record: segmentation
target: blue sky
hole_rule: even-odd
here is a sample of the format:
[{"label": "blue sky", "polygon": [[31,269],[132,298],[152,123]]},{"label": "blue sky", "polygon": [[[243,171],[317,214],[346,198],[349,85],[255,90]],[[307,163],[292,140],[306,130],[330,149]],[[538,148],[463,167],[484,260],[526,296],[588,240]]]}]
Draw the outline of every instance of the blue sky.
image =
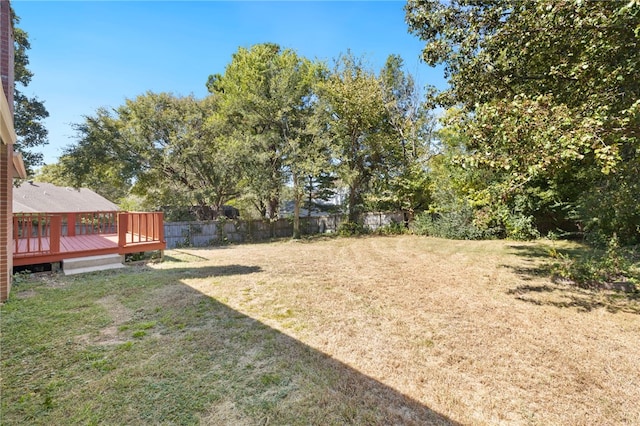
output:
[{"label": "blue sky", "polygon": [[441,70],[433,69],[418,60],[423,43],[407,31],[402,1],[285,1],[281,2],[221,1],[38,1],[12,0],[12,6],[21,20],[19,27],[28,32],[32,48],[29,52],[30,68],[35,75],[30,85],[23,91],[44,101],[50,115],[45,124],[49,132],[49,145],[42,148],[46,163],[56,162],[64,147],[75,141],[71,123],[81,123],[83,115],[92,115],[98,107],[118,107],[127,98],[133,98],[147,91],[167,91],[179,95],[207,96],[205,84],[210,73],[223,73],[237,47],[248,47],[256,43],[272,42],[291,49],[308,58],[330,62],[348,49],[358,56],[364,57],[374,70],[379,71],[389,54],[399,54],[420,86],[432,84],[442,89],[446,84]]}]

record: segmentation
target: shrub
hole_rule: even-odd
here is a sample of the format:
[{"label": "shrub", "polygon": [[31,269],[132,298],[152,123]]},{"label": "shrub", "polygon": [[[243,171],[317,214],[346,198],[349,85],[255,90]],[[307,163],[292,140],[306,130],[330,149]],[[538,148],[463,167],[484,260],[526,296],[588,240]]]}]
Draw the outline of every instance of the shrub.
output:
[{"label": "shrub", "polygon": [[516,213],[510,215],[505,218],[504,223],[507,238],[518,240],[529,240],[539,238],[540,234],[535,225],[533,216],[527,216],[523,214]]},{"label": "shrub", "polygon": [[614,282],[629,282],[635,286],[637,278],[632,271],[633,263],[630,259],[630,254],[620,247],[618,237],[615,235],[609,240],[606,251],[594,250],[585,256],[577,258],[571,258],[552,249],[550,255],[559,261],[553,265],[554,275],[571,281],[580,287],[587,288],[603,288]]},{"label": "shrub", "polygon": [[361,224],[354,222],[344,222],[339,225],[338,230],[338,235],[347,237],[350,236],[354,236],[363,235],[368,233],[368,229]]},{"label": "shrub", "polygon": [[461,206],[461,209],[435,214],[426,212],[418,215],[412,225],[413,231],[420,235],[425,235],[443,238],[465,240],[476,240],[491,237],[491,233],[476,226],[473,221],[474,217],[473,209],[469,206]]},{"label": "shrub", "polygon": [[407,233],[408,229],[405,227],[404,223],[400,222],[392,221],[390,224],[379,227],[374,231],[375,234],[380,235],[401,235]]}]

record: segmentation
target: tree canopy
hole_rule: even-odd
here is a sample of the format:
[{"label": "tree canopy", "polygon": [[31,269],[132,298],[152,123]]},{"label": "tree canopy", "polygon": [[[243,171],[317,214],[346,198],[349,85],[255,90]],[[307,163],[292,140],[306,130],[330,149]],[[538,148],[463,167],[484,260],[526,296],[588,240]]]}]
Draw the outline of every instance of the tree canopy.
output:
[{"label": "tree canopy", "polygon": [[35,167],[41,165],[43,161],[43,154],[33,149],[48,143],[48,133],[43,122],[49,115],[42,101],[35,97],[30,97],[24,94],[22,89],[27,87],[34,75],[28,68],[29,62],[27,51],[31,48],[27,32],[18,27],[20,20],[12,10],[14,38],[14,76],[15,80],[14,97],[14,123],[17,139],[14,149],[22,155],[28,175],[32,174]]},{"label": "tree canopy", "polygon": [[[435,102],[443,107],[460,106],[465,113],[456,116],[466,139],[464,156],[458,164],[494,170],[491,192],[496,197],[487,203],[506,205],[515,210],[515,199],[528,198],[527,214],[534,216],[539,224],[546,221],[557,226],[569,220],[594,236],[610,236],[616,231],[626,243],[639,240],[640,210],[637,197],[640,150],[640,86],[637,75],[640,64],[640,3],[636,1],[581,1],[517,0],[485,1],[456,0],[447,2],[427,0],[409,2],[406,6],[409,29],[426,42],[422,58],[431,65],[443,64],[451,87],[435,96]],[[594,193],[599,193],[604,205],[595,204]]]},{"label": "tree canopy", "polygon": [[296,236],[300,234],[299,215],[304,202],[310,209],[316,200],[326,200],[342,185],[350,193],[348,206],[351,220],[355,222],[366,206],[412,209],[424,201],[426,167],[423,163],[430,119],[421,103],[411,76],[404,72],[401,58],[391,55],[385,68],[377,75],[350,53],[340,58],[332,70],[320,62],[308,60],[290,49],[267,43],[238,49],[223,73],[211,75],[206,83],[210,94],[204,99],[149,92],[127,101],[115,109],[99,109],[76,126],[77,142],[66,148],[58,164],[43,170],[41,177],[77,186],[89,186],[109,198],[122,203],[132,196],[140,197],[144,208],[189,210],[202,219],[217,217],[224,203],[254,207],[259,216],[266,219],[278,218],[284,191],[294,200],[294,227]]}]

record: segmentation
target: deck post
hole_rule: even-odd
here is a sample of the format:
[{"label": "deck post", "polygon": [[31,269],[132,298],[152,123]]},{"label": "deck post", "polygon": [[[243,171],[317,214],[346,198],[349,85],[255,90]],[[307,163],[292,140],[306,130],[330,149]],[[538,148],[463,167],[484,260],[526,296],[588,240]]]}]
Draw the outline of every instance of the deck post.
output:
[{"label": "deck post", "polygon": [[73,213],[68,213],[66,214],[67,220],[67,236],[71,237],[76,235],[76,214],[72,212]]},{"label": "deck post", "polygon": [[60,245],[62,226],[62,215],[52,215],[50,219],[50,225],[49,248],[51,253],[60,253]]},{"label": "deck post", "polygon": [[156,212],[155,214],[158,220],[156,221],[156,225],[158,230],[157,234],[158,238],[158,241],[163,242],[165,241],[164,234],[163,212]]},{"label": "deck post", "polygon": [[118,213],[117,217],[118,237],[118,246],[121,248],[125,247],[126,243],[126,239],[128,228],[128,221],[129,217],[128,213]]}]

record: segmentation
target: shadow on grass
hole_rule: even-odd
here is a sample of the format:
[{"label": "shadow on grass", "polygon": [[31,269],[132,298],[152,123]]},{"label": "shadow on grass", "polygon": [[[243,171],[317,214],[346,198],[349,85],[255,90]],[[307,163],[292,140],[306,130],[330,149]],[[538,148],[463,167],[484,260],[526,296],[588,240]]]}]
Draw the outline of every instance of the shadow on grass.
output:
[{"label": "shadow on grass", "polygon": [[244,275],[262,272],[262,268],[258,266],[231,264],[232,265],[212,266],[185,268],[175,268],[165,269],[163,270],[174,275],[184,275],[190,278],[195,278],[218,277],[223,276]]},{"label": "shadow on grass", "polygon": [[[590,312],[597,309],[604,309],[612,313],[623,312],[640,315],[640,293],[619,293],[580,289],[576,286],[555,284],[553,285],[522,285],[508,291],[507,294],[514,295],[516,299],[539,306],[553,306],[559,308],[573,308],[582,312]],[[542,295],[547,297],[540,297]]]},{"label": "shadow on grass", "polygon": [[[529,245],[521,244],[516,244],[508,246],[519,257],[524,258],[524,265],[503,265],[513,271],[524,281],[532,281],[542,278],[549,279],[549,284],[531,285],[520,285],[507,291],[509,295],[514,295],[516,299],[539,306],[552,306],[560,308],[572,308],[582,312],[590,312],[597,309],[604,309],[611,313],[624,312],[635,314],[640,314],[640,292],[627,292],[607,290],[588,289],[582,288],[570,281],[560,280],[555,276],[553,266],[556,261],[550,254],[552,247],[542,244]],[[588,255],[588,248],[584,246],[553,248],[559,254],[573,258],[583,258]]]},{"label": "shadow on grass", "polygon": [[[549,259],[549,251],[552,247],[543,243],[539,244],[512,244],[507,247],[514,250],[517,255],[529,258],[534,258]],[[562,248],[554,247],[559,253],[573,257],[579,257],[584,255],[587,247],[579,246],[576,247],[564,247]]]},{"label": "shadow on grass", "polygon": [[[187,285],[189,278],[254,273],[261,269],[254,266],[231,265],[213,267],[142,270],[134,274],[122,272],[89,277],[86,284],[59,289],[48,289],[27,299],[14,299],[4,317],[13,324],[21,324],[3,343],[4,373],[9,379],[3,382],[3,415],[7,421],[27,419],[34,423],[177,424],[280,424],[455,425],[459,424],[391,387],[320,351]],[[47,323],[46,343],[36,357],[23,356],[30,351],[20,334]],[[56,325],[59,312],[81,313],[69,300],[82,300],[83,309],[94,310],[84,319]],[[105,335],[105,323],[94,309],[105,310],[117,327],[117,335]],[[21,379],[20,370],[56,371],[54,375],[43,375]],[[25,399],[24,388],[46,389]],[[65,384],[58,377],[73,377],[73,383]],[[35,306],[40,306],[39,315],[30,315]],[[135,299],[127,296],[128,290],[135,290]],[[121,318],[127,311],[132,312],[129,318]],[[47,310],[41,307],[54,303]]]},{"label": "shadow on grass", "polygon": [[[362,424],[455,425],[459,424],[421,404],[415,400],[314,348],[211,298],[211,315],[207,321],[232,318],[236,326],[225,325],[226,333],[221,336],[219,327],[213,326],[218,334],[217,340],[200,339],[198,346],[194,349],[203,354],[209,354],[211,361],[221,363],[213,368],[217,370],[224,365],[226,369],[226,379],[231,389],[239,383],[243,383],[248,387],[239,392],[241,398],[233,403],[242,408],[255,421],[262,424]],[[220,340],[235,343],[234,351],[222,353],[220,359],[215,354]]]}]

